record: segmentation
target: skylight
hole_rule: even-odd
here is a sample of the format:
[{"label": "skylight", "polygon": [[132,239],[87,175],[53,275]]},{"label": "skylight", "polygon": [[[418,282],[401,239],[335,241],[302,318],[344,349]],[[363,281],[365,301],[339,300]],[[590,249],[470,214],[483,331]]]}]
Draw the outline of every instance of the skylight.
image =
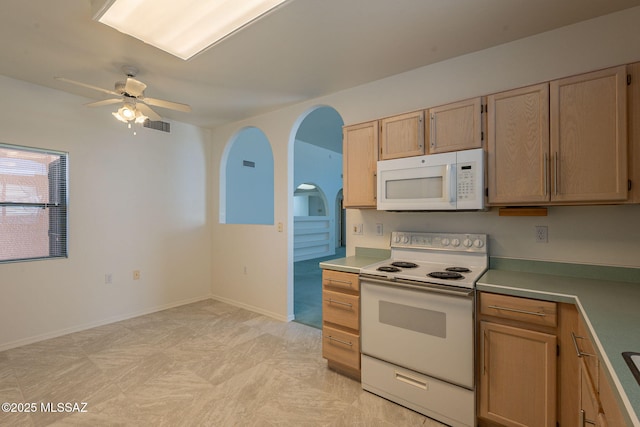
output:
[{"label": "skylight", "polygon": [[167,52],[182,59],[187,60],[209,47],[254,21],[287,0],[113,0],[109,0],[98,7],[94,19]]}]

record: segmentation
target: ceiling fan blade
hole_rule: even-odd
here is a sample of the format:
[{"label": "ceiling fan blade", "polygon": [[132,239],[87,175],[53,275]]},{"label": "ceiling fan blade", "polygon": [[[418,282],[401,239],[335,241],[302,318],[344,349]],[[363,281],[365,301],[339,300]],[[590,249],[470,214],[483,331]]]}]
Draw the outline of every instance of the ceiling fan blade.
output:
[{"label": "ceiling fan blade", "polygon": [[141,95],[147,86],[147,85],[129,76],[126,81],[125,88],[125,92],[133,97],[137,97]]},{"label": "ceiling fan blade", "polygon": [[145,97],[138,99],[143,102],[150,105],[184,112],[192,112],[190,105],[174,102],[168,101],[152,98]]},{"label": "ceiling fan blade", "polygon": [[53,77],[57,80],[87,88],[95,90],[102,92],[106,94],[117,96],[121,96],[122,95],[114,91],[105,89],[99,87],[84,83],[65,78],[61,77]]},{"label": "ceiling fan blade", "polygon": [[120,103],[122,102],[122,98],[117,98],[119,99],[108,99],[100,101],[93,102],[85,104],[85,106],[90,107],[97,107],[114,104]]},{"label": "ceiling fan blade", "polygon": [[158,114],[149,107],[146,105],[141,103],[137,103],[136,108],[138,109],[146,116],[152,121],[160,121],[163,119]]}]

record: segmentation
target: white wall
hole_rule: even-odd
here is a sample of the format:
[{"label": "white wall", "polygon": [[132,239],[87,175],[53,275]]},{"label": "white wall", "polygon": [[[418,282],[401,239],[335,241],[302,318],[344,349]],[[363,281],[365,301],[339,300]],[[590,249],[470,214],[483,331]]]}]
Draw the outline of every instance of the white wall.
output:
[{"label": "white wall", "polygon": [[[253,125],[263,130],[273,145],[275,168],[275,225],[260,227],[230,227],[213,218],[213,266],[215,273],[212,292],[219,298],[284,319],[292,317],[292,231],[293,215],[291,190],[293,129],[299,122],[302,115],[317,105],[329,105],[336,109],[347,125],[365,121],[579,73],[640,60],[640,7],[628,10],[453,59],[238,122],[219,127],[213,131],[213,163],[218,166],[225,144],[240,127]],[[395,229],[488,232],[492,237],[490,255],[592,263],[640,266],[640,209],[636,206],[551,208],[549,218],[499,218],[495,212],[481,213],[391,214],[372,211],[349,210],[346,223],[364,222],[364,236],[348,235],[347,254],[353,254],[356,246],[388,247],[388,235],[377,237],[372,235],[375,222],[383,222],[386,233]],[[549,244],[534,244],[533,228],[537,224],[547,224],[549,228]],[[213,212],[217,212],[218,195],[214,193]],[[282,234],[276,230],[278,221],[285,225]],[[245,264],[249,265],[246,275],[241,267]]]},{"label": "white wall", "polygon": [[[0,76],[0,142],[69,152],[69,259],[62,259],[0,264],[0,350],[105,323],[209,297],[211,293],[211,230],[209,216],[211,187],[209,133],[192,126],[173,122],[170,134],[149,129],[139,129],[136,136],[113,118],[108,108],[89,109],[83,106],[87,99]],[[141,280],[132,281],[133,270],[141,270]],[[105,285],[105,273],[113,274],[113,284]]]}]

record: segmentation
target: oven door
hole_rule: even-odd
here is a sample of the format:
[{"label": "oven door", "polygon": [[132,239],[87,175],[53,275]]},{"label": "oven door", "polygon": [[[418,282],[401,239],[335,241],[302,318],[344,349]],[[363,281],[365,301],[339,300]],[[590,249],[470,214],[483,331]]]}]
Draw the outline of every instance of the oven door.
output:
[{"label": "oven door", "polygon": [[456,210],[456,153],[444,153],[435,155],[412,157],[398,159],[379,161],[377,165],[378,182],[377,191],[377,210]]},{"label": "oven door", "polygon": [[474,295],[471,289],[452,290],[448,287],[435,285],[429,288],[421,286],[413,286],[402,280],[392,281],[370,278],[361,275],[361,350],[363,354],[434,377],[438,379],[470,389],[474,389]]}]

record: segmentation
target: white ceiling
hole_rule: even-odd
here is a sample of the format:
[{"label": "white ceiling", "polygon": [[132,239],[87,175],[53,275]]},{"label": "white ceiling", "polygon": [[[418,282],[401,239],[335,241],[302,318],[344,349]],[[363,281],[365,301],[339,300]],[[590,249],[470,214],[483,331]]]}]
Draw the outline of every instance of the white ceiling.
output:
[{"label": "white ceiling", "polygon": [[163,117],[205,127],[213,127],[362,84],[443,60],[616,11],[640,5],[639,0],[289,0],[285,5],[189,61],[184,61],[92,20],[90,0],[1,0],[0,5],[0,74],[87,97],[87,101],[105,99],[105,94],[54,80],[55,75],[110,89],[116,80],[123,80],[121,65],[135,65],[140,71],[137,77],[148,85],[146,96],[191,104],[193,113],[181,113],[157,109]]}]

